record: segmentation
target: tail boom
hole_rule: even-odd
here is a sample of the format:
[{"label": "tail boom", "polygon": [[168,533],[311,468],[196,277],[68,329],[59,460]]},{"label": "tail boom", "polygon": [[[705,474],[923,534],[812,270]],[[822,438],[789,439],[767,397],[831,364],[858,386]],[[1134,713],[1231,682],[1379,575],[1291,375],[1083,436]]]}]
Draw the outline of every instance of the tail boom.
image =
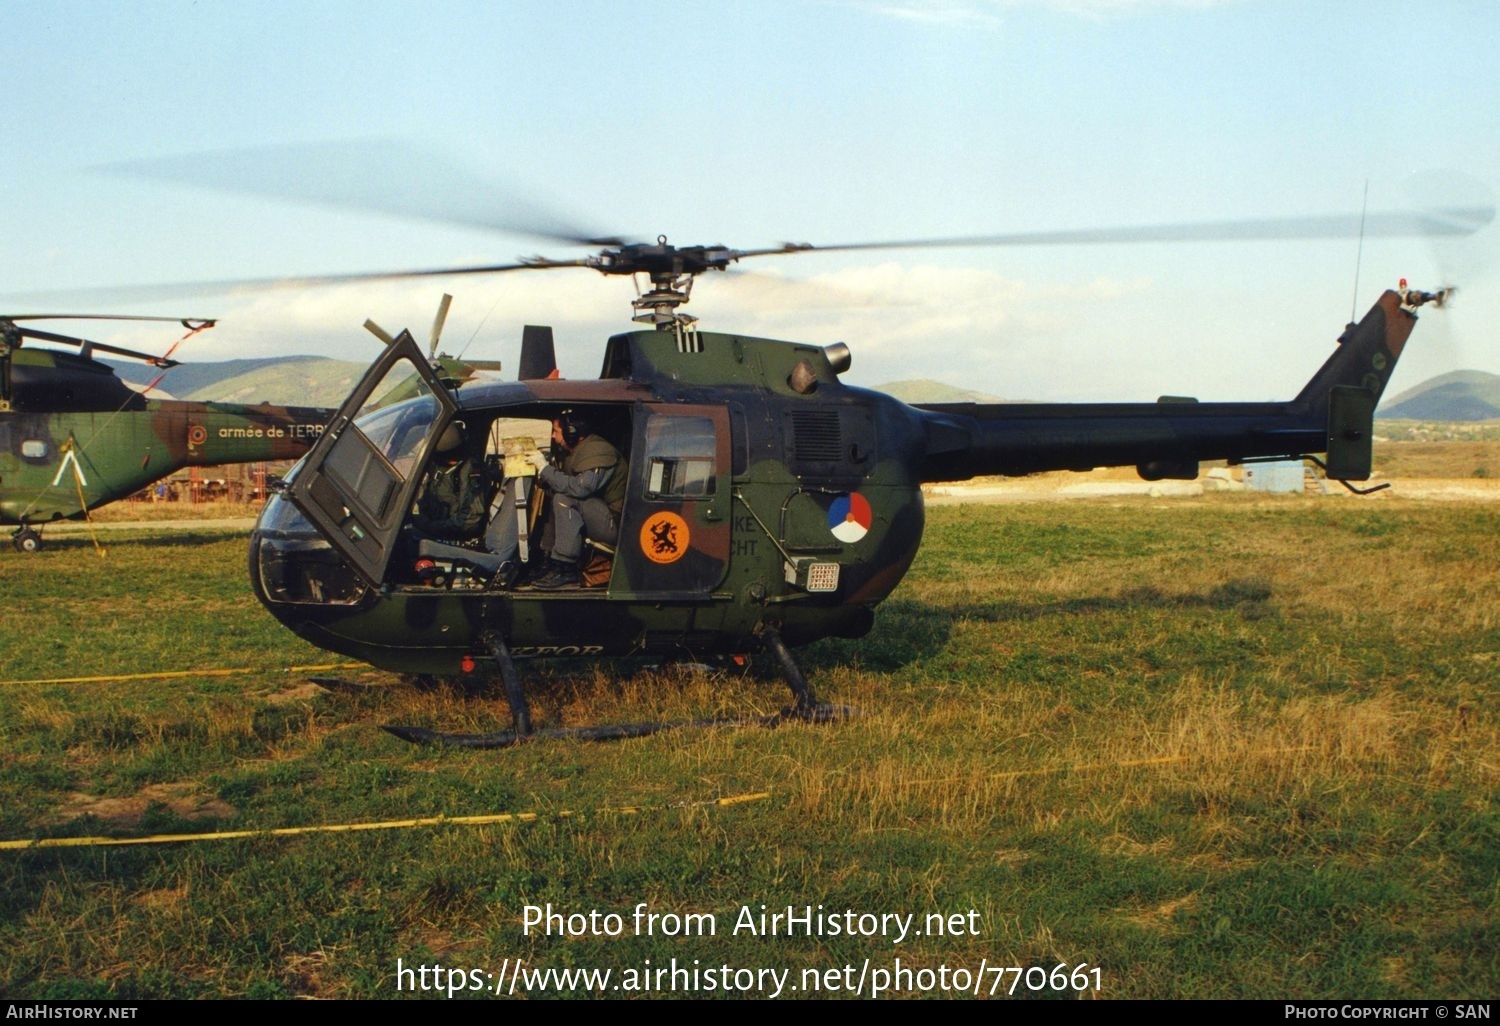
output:
[{"label": "tail boom", "polygon": [[1231,461],[1322,453],[1333,455],[1338,477],[1361,481],[1368,477],[1372,413],[1417,320],[1402,294],[1388,290],[1358,324],[1351,324],[1340,338],[1340,345],[1294,400],[1284,402],[1208,403],[1166,398],[1156,403],[1069,404],[938,404],[918,406],[926,442],[923,482],[957,481],[980,475],[1016,476],[1045,471],[1134,465],[1145,479],[1195,478],[1199,461],[1223,459]]}]

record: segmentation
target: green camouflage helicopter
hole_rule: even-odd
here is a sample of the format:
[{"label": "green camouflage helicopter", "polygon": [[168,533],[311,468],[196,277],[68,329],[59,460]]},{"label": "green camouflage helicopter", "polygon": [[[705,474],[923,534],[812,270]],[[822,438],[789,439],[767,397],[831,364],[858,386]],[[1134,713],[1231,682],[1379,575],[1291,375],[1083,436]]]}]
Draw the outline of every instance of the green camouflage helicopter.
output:
[{"label": "green camouflage helicopter", "polygon": [[[11,540],[17,550],[30,553],[42,549],[41,528],[56,520],[81,518],[98,506],[126,497],[184,467],[292,459],[303,454],[322,431],[329,409],[181,401],[151,397],[126,385],[111,366],[93,357],[96,352],[142,360],[166,370],[179,361],[84,339],[25,326],[17,322],[49,319],[178,321],[174,318],[85,315],[19,315],[0,318],[0,524],[17,525]],[[189,335],[213,326],[213,320],[181,320]],[[28,339],[77,347],[78,353],[26,345]]]},{"label": "green camouflage helicopter", "polygon": [[[1204,402],[1168,396],[1155,403],[911,405],[840,381],[850,350],[703,330],[681,310],[696,276],[748,257],[815,251],[1028,243],[1353,236],[1358,218],[1261,222],[830,246],[795,244],[756,250],[566,237],[608,247],[592,256],[415,273],[485,273],[571,266],[650,279],[635,301],[635,320],[651,327],[610,337],[597,380],[556,380],[550,328],[527,328],[519,381],[449,388],[432,372],[408,332],[395,337],[264,512],[252,536],[249,566],[254,594],[290,630],[325,649],[395,672],[504,683],[515,729],[488,735],[437,734],[421,728],[390,728],[401,737],[490,747],[542,734],[597,738],[638,736],[663,724],[534,730],[515,660],[536,657],[605,657],[645,654],[696,659],[759,650],[773,653],[796,701],[780,714],[819,720],[835,713],[815,700],[789,649],[826,637],[859,638],[872,628],[875,607],[894,590],[916,555],[924,527],[922,485],[977,477],[1133,465],[1146,480],[1194,478],[1201,462],[1325,457],[1328,476],[1347,482],[1370,477],[1372,415],[1424,303],[1442,304],[1449,292],[1388,291],[1340,336],[1338,346],[1295,397],[1283,402]],[[493,457],[508,452],[516,430],[532,436],[568,411],[581,411],[625,457],[629,480],[615,545],[601,547],[600,584],[551,590],[516,584],[480,542],[434,543],[413,530],[412,512],[448,427],[459,420]],[[1487,209],[1427,223],[1367,217],[1365,234],[1469,233],[1493,218]],[[409,397],[398,403],[376,402],[399,385]]]},{"label": "green camouflage helicopter", "polygon": [[[135,493],[184,467],[296,459],[319,437],[332,411],[325,408],[178,401],[147,396],[162,376],[139,392],[122,381],[111,366],[92,357],[95,351],[142,360],[165,371],[179,363],[169,356],[183,340],[216,324],[211,320],[95,315],[32,315],[0,318],[0,524],[18,525],[11,538],[16,549],[30,553],[42,549],[41,528],[54,520],[82,518],[90,510]],[[20,325],[17,321],[86,320],[167,321],[180,323],[189,331],[163,357]],[[430,334],[429,363],[451,388],[472,378],[479,370],[499,371],[499,362],[459,360],[437,351],[451,296],[445,296]],[[79,347],[78,353],[22,345],[27,339]]]}]

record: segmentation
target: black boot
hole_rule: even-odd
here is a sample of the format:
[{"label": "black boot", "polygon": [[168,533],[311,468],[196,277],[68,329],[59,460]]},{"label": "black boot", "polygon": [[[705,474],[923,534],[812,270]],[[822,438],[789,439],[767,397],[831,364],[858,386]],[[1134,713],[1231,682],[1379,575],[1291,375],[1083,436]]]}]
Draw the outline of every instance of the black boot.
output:
[{"label": "black boot", "polygon": [[547,573],[532,583],[533,588],[540,590],[559,590],[569,588],[575,588],[581,586],[581,578],[577,565],[563,562],[553,559],[550,563]]},{"label": "black boot", "polygon": [[513,588],[519,579],[521,569],[513,560],[506,560],[494,571],[489,580],[489,588],[497,590],[503,590]]}]

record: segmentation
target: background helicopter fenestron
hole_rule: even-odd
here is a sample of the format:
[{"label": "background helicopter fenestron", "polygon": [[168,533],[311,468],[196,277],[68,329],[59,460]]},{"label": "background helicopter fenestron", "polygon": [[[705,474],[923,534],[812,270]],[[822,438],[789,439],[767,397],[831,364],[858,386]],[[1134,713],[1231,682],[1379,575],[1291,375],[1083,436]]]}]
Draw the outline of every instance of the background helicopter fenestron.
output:
[{"label": "background helicopter fenestron", "polygon": [[[325,282],[580,268],[637,278],[634,320],[651,327],[609,338],[598,380],[555,380],[550,328],[528,328],[518,382],[451,387],[434,374],[407,332],[394,339],[263,514],[251,541],[251,580],[258,598],[287,626],[316,645],[399,672],[503,680],[516,729],[475,738],[393,727],[402,737],[500,746],[534,733],[515,658],[649,654],[698,657],[763,649],[772,652],[795,696],[794,716],[824,716],[789,650],[822,637],[861,637],[916,555],[923,528],[922,484],[983,475],[1134,465],[1145,479],[1192,479],[1203,459],[1248,460],[1326,455],[1329,476],[1346,481],[1369,477],[1373,411],[1424,303],[1443,303],[1451,291],[1390,290],[1340,336],[1338,347],[1296,397],[1284,402],[1204,402],[1166,395],[1156,403],[910,405],[840,381],[850,350],[701,330],[682,310],[697,276],[752,257],[892,248],[1427,234],[1466,235],[1493,219],[1490,208],[1420,214],[1288,219],[813,246],[798,242],[758,249],[670,244],[528,228],[528,232],[603,249],[578,259],[529,258],[506,264],[301,279]],[[604,585],[553,592],[505,586],[491,554],[424,545],[407,523],[440,434],[457,418],[476,436],[499,442],[508,421],[546,421],[580,408],[629,459],[629,491]],[[552,730],[570,736],[629,737],[659,725]],[[439,577],[416,573],[417,557],[446,562]],[[400,387],[403,402],[375,401]]]}]

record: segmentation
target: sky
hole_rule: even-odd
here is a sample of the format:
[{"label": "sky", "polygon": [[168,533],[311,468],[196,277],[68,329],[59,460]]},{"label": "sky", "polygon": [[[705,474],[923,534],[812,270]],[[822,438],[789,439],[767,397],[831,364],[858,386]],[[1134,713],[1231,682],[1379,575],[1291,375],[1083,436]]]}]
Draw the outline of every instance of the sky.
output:
[{"label": "sky", "polygon": [[[824,244],[1252,218],[1340,215],[1494,203],[1500,179],[1500,4],[1176,0],[761,0],[755,4],[567,2],[36,2],[0,4],[8,55],[0,74],[6,156],[0,163],[0,305],[11,311],[155,313],[220,319],[176,354],[194,361],[309,353],[363,361],[377,353],[364,319],[425,338],[442,291],[456,296],[441,348],[514,365],[524,323],[553,324],[565,377],[596,375],[607,335],[630,328],[631,283],[583,269],[266,290],[190,288],[192,282],[505,263],[532,253],[567,260],[590,250],[514,231],[546,212],[594,234],[755,248],[791,241]],[[1463,239],[1383,238],[893,250],[762,258],[698,280],[689,309],[705,329],[852,347],[855,385],[927,377],[1010,399],[1151,401],[1161,394],[1252,400],[1290,398],[1325,358],[1345,323],[1405,276],[1415,287],[1459,286],[1453,306],[1425,313],[1391,385],[1393,393],[1457,367],[1500,373],[1500,227]],[[163,352],[179,334],[169,327],[91,327],[97,339]],[[443,214],[444,222],[391,212],[415,208]]]}]

